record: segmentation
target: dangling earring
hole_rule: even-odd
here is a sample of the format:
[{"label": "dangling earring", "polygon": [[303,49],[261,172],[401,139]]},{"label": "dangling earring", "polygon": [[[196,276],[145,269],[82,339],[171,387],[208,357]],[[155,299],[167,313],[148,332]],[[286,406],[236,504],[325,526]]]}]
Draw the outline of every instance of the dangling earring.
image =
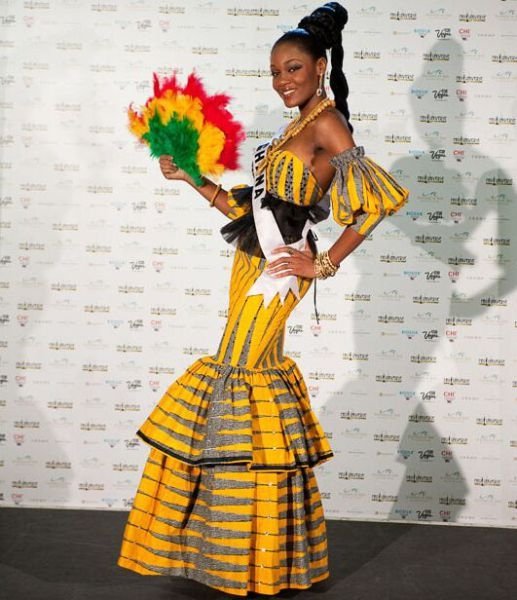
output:
[{"label": "dangling earring", "polygon": [[319,84],[316,94],[318,97],[322,96],[322,95],[324,91],[324,73],[321,73],[319,77]]}]

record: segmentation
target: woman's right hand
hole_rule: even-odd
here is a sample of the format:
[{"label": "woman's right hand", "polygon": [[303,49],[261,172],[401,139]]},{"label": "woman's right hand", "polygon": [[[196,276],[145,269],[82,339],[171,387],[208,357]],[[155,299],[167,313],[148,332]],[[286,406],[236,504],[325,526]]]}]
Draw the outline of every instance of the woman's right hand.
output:
[{"label": "woman's right hand", "polygon": [[162,173],[166,179],[173,180],[182,180],[187,181],[188,177],[186,173],[175,164],[172,156],[168,155],[163,155],[159,157],[159,163]]}]

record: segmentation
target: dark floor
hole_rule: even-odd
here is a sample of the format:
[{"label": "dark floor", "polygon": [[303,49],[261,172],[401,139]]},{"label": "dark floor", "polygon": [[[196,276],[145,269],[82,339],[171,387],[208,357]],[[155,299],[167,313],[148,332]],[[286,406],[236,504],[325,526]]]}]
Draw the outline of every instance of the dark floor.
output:
[{"label": "dark floor", "polygon": [[[517,531],[508,529],[347,521],[329,521],[328,526],[331,567],[331,578],[308,591],[280,593],[277,598],[305,600],[508,600],[517,598]],[[235,598],[187,580],[160,577],[143,577],[117,567],[116,561],[120,539],[127,514],[119,512],[2,508],[0,512],[0,599],[5,600],[178,600]]]}]

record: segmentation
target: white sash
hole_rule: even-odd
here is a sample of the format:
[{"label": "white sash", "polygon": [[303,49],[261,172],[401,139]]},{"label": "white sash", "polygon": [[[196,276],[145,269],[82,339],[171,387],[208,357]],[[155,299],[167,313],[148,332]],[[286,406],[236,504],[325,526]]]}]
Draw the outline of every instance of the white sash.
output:
[{"label": "white sash", "polygon": [[[253,189],[252,204],[253,215],[259,243],[265,257],[268,262],[272,261],[283,256],[288,256],[286,252],[273,254],[273,250],[281,246],[288,246],[298,250],[304,250],[308,233],[311,229],[310,220],[306,222],[301,235],[301,239],[291,244],[285,244],[282,235],[271,210],[263,208],[261,204],[266,192],[266,177],[265,170],[258,174],[257,166],[265,155],[268,143],[256,147],[253,163],[253,173],[255,180]],[[276,278],[263,271],[248,292],[248,296],[259,294],[264,294],[264,306],[268,306],[277,294],[282,304],[290,289],[298,299],[299,297],[299,288],[297,276],[292,275]]]}]

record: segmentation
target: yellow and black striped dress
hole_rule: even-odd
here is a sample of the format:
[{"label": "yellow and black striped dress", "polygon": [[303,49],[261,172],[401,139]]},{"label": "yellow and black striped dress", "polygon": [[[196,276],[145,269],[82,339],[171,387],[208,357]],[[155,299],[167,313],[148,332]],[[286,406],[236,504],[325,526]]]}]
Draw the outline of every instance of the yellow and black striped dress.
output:
[{"label": "yellow and black striped dress", "polygon": [[[198,359],[170,386],[138,433],[152,448],[127,522],[118,565],[146,575],[170,575],[187,577],[240,597],[252,592],[272,595],[284,588],[306,588],[328,576],[326,531],[320,496],[312,467],[331,457],[333,453],[312,410],[304,381],[295,363],[282,353],[286,320],[299,301],[290,291],[283,303],[276,297],[266,308],[261,295],[246,295],[265,267],[265,260],[237,249],[231,276],[228,320],[216,355]],[[364,160],[359,147],[335,157],[336,175],[329,191],[335,219],[344,224],[370,229],[387,212],[397,209],[396,202],[354,206],[366,183],[352,170]],[[279,199],[301,205],[315,204],[324,195],[309,169],[289,151],[278,151],[267,167],[267,188]],[[372,163],[384,189],[394,197],[403,190],[381,169]],[[250,206],[238,205],[230,192],[231,218],[238,219]],[[308,291],[311,281],[299,278],[300,298]],[[351,178],[358,185],[356,195],[351,194]]]}]

